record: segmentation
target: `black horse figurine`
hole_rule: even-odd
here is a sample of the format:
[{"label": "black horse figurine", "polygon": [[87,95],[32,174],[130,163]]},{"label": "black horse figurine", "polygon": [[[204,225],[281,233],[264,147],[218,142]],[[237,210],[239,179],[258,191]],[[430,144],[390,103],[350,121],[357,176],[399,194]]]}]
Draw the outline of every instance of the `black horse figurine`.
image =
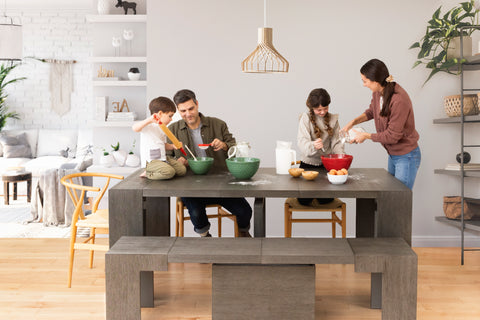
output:
[{"label": "black horse figurine", "polygon": [[114,6],[117,7],[123,7],[126,16],[128,9],[132,9],[134,14],[136,15],[136,5],[138,5],[134,2],[129,2],[120,0],[116,0],[119,2]]}]

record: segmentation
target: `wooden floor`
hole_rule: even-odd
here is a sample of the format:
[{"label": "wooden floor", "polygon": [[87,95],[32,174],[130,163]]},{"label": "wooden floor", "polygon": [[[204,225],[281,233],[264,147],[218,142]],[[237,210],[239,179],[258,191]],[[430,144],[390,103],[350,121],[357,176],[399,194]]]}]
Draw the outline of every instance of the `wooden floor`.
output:
[{"label": "wooden floor", "polygon": [[[68,239],[0,239],[0,319],[10,320],[55,319],[105,319],[104,266],[104,254],[97,254],[93,270],[88,268],[86,251],[76,255],[72,288],[66,288]],[[466,265],[460,267],[459,248],[415,248],[419,258],[418,299],[418,320],[454,320],[480,319],[480,252],[466,252]],[[155,272],[155,308],[142,310],[142,320],[165,319],[211,319],[211,264],[170,264],[168,272]],[[341,320],[356,319],[381,319],[380,310],[369,310],[369,274],[354,273],[352,265],[322,265],[317,267],[316,294],[316,311],[317,319]]]}]

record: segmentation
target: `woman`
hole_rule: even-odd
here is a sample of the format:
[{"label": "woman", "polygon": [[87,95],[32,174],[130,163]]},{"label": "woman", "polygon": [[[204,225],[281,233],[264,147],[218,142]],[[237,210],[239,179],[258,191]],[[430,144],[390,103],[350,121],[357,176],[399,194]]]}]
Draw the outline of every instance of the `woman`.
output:
[{"label": "woman", "polygon": [[415,128],[414,114],[411,101],[407,93],[401,86],[394,82],[385,64],[381,61],[377,59],[372,59],[362,66],[360,70],[363,85],[372,91],[372,99],[369,108],[362,114],[347,124],[341,131],[347,132],[355,125],[369,120],[374,119],[376,129],[377,133],[358,132],[351,143],[362,143],[367,139],[381,143],[386,150],[389,156],[388,163],[388,171],[409,188],[412,189],[421,160],[421,153],[418,145],[419,135]]},{"label": "woman", "polygon": [[[309,110],[301,115],[298,129],[297,144],[302,155],[301,158],[300,168],[308,170],[318,170],[324,168],[321,159],[321,155],[336,154],[344,154],[344,146],[339,137],[339,133],[340,129],[338,121],[338,115],[329,113],[329,107],[331,100],[328,93],[325,89],[319,88],[311,91],[307,99],[306,104]],[[299,203],[303,205],[309,205],[313,199],[309,198],[299,198]],[[333,201],[332,197],[325,199],[316,199],[320,203],[327,203]]]}]

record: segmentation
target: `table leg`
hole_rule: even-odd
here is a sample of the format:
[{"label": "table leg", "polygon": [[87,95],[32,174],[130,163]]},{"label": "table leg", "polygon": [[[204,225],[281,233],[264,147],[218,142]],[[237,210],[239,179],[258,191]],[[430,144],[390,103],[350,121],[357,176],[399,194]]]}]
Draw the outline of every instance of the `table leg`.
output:
[{"label": "table leg", "polygon": [[14,182],[13,185],[13,200],[17,200],[17,182]]},{"label": "table leg", "polygon": [[412,193],[409,189],[405,191],[383,192],[377,197],[376,233],[375,237],[399,237],[404,239],[410,247],[412,244]]},{"label": "table leg", "polygon": [[141,189],[117,189],[114,187],[108,191],[109,207],[109,244],[111,248],[122,236],[144,236],[144,231],[143,192]]},{"label": "table leg", "polygon": [[254,237],[265,237],[266,233],[265,220],[266,222],[265,211],[265,198],[255,198],[254,205],[254,217],[253,215],[254,223]]},{"label": "table leg", "polygon": [[9,205],[9,184],[8,182],[4,182],[4,203],[5,205]]},{"label": "table leg", "polygon": [[31,194],[32,184],[32,180],[30,179],[28,180],[27,181],[27,202],[31,202]]}]

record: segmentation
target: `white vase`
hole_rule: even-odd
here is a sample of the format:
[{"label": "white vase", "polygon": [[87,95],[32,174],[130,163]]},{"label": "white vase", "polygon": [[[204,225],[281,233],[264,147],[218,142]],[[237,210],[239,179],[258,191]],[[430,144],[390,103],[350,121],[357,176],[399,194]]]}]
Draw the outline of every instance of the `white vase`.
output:
[{"label": "white vase", "polygon": [[111,0],[98,0],[97,7],[98,13],[102,15],[105,15],[110,13],[111,5],[112,5],[110,1]]},{"label": "white vase", "polygon": [[127,158],[125,162],[125,165],[129,167],[136,167],[140,165],[140,158],[137,156],[133,154],[128,154]]},{"label": "white vase", "polygon": [[113,151],[112,154],[114,159],[118,166],[124,167],[125,163],[127,156],[127,152],[124,150],[120,149],[117,151]]},{"label": "white vase", "polygon": [[115,161],[114,157],[112,155],[108,154],[109,155],[102,155],[100,158],[100,165],[107,167],[111,167],[115,165],[116,162]]}]

